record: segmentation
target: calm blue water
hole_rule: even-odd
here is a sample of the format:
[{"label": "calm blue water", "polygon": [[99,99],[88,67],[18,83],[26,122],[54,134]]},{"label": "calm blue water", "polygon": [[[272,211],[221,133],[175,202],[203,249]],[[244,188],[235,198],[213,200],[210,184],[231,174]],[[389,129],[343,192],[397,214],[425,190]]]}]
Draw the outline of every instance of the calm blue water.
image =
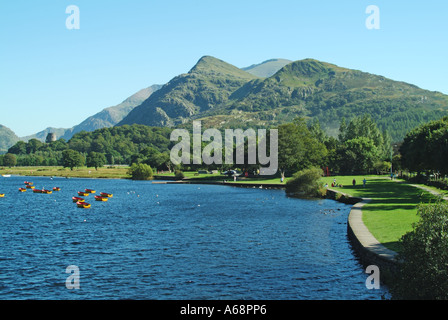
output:
[{"label": "calm blue water", "polygon": [[[365,285],[367,275],[353,253],[347,238],[347,219],[350,206],[329,200],[313,201],[287,198],[282,190],[243,189],[225,186],[185,185],[164,185],[124,180],[107,180],[22,177],[0,178],[0,193],[6,193],[6,197],[0,199],[0,299],[269,299],[273,300],[324,299],[379,299],[387,293],[386,288],[379,290],[368,290]],[[70,198],[86,188],[115,194],[108,202],[95,202],[92,195],[86,198],[92,205],[92,209],[79,209]],[[66,268],[70,265],[77,265],[80,271],[80,290],[66,289]],[[32,181],[36,187],[49,189],[58,186],[63,189],[50,195],[17,192],[25,180]]]}]

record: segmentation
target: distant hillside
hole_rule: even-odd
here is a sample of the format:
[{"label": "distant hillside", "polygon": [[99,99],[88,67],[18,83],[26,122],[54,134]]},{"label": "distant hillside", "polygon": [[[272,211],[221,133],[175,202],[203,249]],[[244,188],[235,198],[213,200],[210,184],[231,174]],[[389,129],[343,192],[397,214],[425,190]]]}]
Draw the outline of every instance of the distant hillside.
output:
[{"label": "distant hillside", "polygon": [[64,139],[68,140],[75,134],[82,131],[90,132],[100,128],[111,127],[118,123],[133,109],[162,87],[161,85],[153,85],[144,89],[143,89],[126,99],[118,105],[104,109],[100,112],[88,118],[71,129],[67,130],[63,136]]},{"label": "distant hillside", "polygon": [[19,139],[15,133],[10,129],[5,126],[1,125],[0,126],[0,154],[5,153],[6,153],[9,148],[16,143]]},{"label": "distant hillside", "polygon": [[197,63],[188,73],[177,76],[152,95],[139,106],[132,110],[118,125],[131,124],[144,124],[152,126],[173,126],[190,120],[192,116],[197,115],[226,103],[232,93],[249,81],[257,78],[257,77],[223,61],[209,56],[204,56]]},{"label": "distant hillside", "polygon": [[56,134],[57,139],[62,138],[68,141],[73,135],[79,132],[84,131],[90,132],[99,129],[116,125],[120,121],[134,108],[139,105],[149,97],[149,96],[162,87],[161,85],[153,85],[139,91],[126,99],[121,103],[115,106],[107,108],[88,118],[79,124],[71,128],[54,128],[50,127],[32,135],[20,138],[20,140],[27,141],[34,138],[44,142],[47,136],[47,134],[51,132]]},{"label": "distant hillside", "polygon": [[248,67],[241,69],[243,70],[254,75],[258,77],[265,78],[271,77],[273,75],[282,68],[293,61],[284,59],[270,59],[259,64],[255,64]]},{"label": "distant hillside", "polygon": [[213,57],[203,57],[189,73],[176,77],[132,111],[118,125],[135,123],[156,126],[191,126],[190,122],[195,119],[200,119],[205,127],[225,128],[270,127],[291,121],[300,116],[309,119],[318,119],[322,127],[328,134],[336,136],[342,118],[348,120],[359,115],[370,114],[380,128],[389,132],[395,142],[401,140],[409,130],[423,123],[447,115],[448,105],[448,95],[421,89],[414,85],[388,79],[384,77],[356,70],[352,70],[312,59],[300,60],[287,64],[270,77],[266,78],[257,77]]}]

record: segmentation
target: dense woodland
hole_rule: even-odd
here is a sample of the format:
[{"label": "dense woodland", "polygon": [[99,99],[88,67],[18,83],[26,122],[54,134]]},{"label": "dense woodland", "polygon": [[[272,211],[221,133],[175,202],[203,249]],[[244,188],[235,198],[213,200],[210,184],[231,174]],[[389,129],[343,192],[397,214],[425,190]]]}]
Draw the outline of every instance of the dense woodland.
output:
[{"label": "dense woodland", "polygon": [[112,165],[123,164],[130,164],[133,162],[139,162],[141,157],[148,157],[155,152],[158,155],[164,154],[169,158],[169,151],[172,144],[170,140],[170,133],[172,129],[166,128],[150,127],[142,125],[126,125],[118,127],[105,128],[90,132],[83,131],[76,134],[68,141],[61,139],[46,143],[41,142],[36,139],[32,139],[27,142],[19,141],[7,151],[16,156],[16,165],[21,166],[49,166],[64,165],[64,151],[70,150],[80,155],[81,163],[79,161],[75,167],[85,165],[89,158],[95,158],[101,155],[104,157],[103,165],[107,163]]},{"label": "dense woodland", "polygon": [[[100,167],[106,164],[115,165],[147,164],[155,170],[170,170],[174,169],[170,159],[170,150],[178,141],[169,141],[172,129],[140,125],[126,125],[100,129],[93,132],[81,132],[76,134],[68,141],[61,139],[44,143],[34,139],[27,142],[19,141],[8,150],[8,154],[0,156],[0,166],[62,166],[72,168],[86,165],[90,167]],[[318,120],[307,122],[302,118],[298,118],[292,122],[278,126],[279,140],[279,175],[290,176],[301,169],[318,166],[331,174],[358,174],[388,172],[392,158],[392,141],[389,134],[381,131],[370,116],[359,116],[348,122],[342,121],[337,138],[326,135]],[[432,161],[440,161],[427,166],[424,165],[425,154],[421,148],[411,144],[410,138],[426,130],[417,128],[409,133],[402,146],[404,168],[418,171],[435,170],[443,161],[437,157],[431,157]],[[225,170],[232,167],[228,165],[213,165],[180,165],[182,170],[212,169]],[[418,159],[413,155],[409,155],[410,150],[421,153],[421,160],[417,166],[410,159]],[[435,145],[426,144],[427,152],[435,152],[439,142],[434,141]],[[395,154],[393,160],[395,170],[400,167],[400,155]],[[238,168],[253,171],[258,165],[243,165]],[[446,127],[447,119],[435,122],[437,128]],[[423,127],[435,125],[431,122]],[[413,143],[420,144],[421,140]],[[221,153],[226,154],[224,148]],[[204,141],[202,147],[207,145]]]}]

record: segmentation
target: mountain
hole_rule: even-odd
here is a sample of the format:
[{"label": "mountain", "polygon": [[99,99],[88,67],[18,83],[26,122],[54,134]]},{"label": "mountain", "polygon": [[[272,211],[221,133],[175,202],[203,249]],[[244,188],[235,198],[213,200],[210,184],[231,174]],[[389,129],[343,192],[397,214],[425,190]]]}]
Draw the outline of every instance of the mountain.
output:
[{"label": "mountain", "polygon": [[[269,78],[258,77],[215,58],[205,56],[188,73],[176,77],[132,111],[118,125],[135,123],[156,126],[171,126],[191,127],[191,120],[202,120],[202,127],[227,128],[267,128],[291,121],[298,117],[319,120],[323,129],[332,136],[337,136],[342,118],[349,120],[355,116],[370,114],[382,130],[388,130],[394,141],[400,141],[409,130],[421,124],[447,115],[448,105],[448,96],[441,93],[421,89],[414,85],[389,79],[382,76],[341,67],[329,63],[311,59],[295,61],[285,65]],[[255,71],[258,66],[252,66],[250,70]]]},{"label": "mountain", "polygon": [[271,59],[258,64],[254,64],[248,67],[242,68],[242,70],[243,70],[254,75],[258,77],[265,78],[271,77],[273,75],[282,68],[293,61],[284,59]]},{"label": "mountain", "polygon": [[151,95],[162,87],[161,85],[152,85],[152,86],[142,89],[126,99],[118,105],[106,108],[94,115],[88,118],[79,124],[71,128],[56,128],[50,127],[32,135],[20,138],[20,140],[27,141],[34,138],[44,142],[48,133],[55,133],[57,138],[63,138],[68,141],[75,133],[82,131],[90,132],[101,128],[114,126],[120,121],[134,108],[139,105]]},{"label": "mountain", "polygon": [[152,95],[139,106],[132,110],[118,125],[131,124],[135,123],[156,126],[173,126],[191,120],[192,117],[226,103],[232,93],[251,80],[257,79],[257,77],[223,61],[209,56],[204,56],[197,63],[187,74],[181,74],[173,79]]},{"label": "mountain", "polygon": [[19,137],[10,129],[6,126],[0,125],[0,154],[5,153],[6,153],[8,149],[18,141],[19,141]]},{"label": "mountain", "polygon": [[94,131],[94,130],[106,127],[112,127],[122,120],[132,109],[139,105],[155,92],[161,88],[161,85],[153,85],[139,91],[123,101],[123,102],[115,106],[104,109],[98,113],[88,118],[79,124],[66,131],[63,137],[65,140],[69,140],[75,133],[82,131]]},{"label": "mountain", "polygon": [[317,118],[329,134],[336,135],[342,118],[349,119],[355,116],[370,114],[382,129],[386,129],[395,141],[401,140],[408,131],[421,123],[440,118],[448,113],[448,96],[440,93],[421,89],[414,85],[385,78],[385,77],[341,67],[328,63],[312,59],[305,59],[288,64],[272,76],[266,79],[253,81],[234,93],[228,103],[215,110],[215,115],[236,114],[235,120],[239,123],[248,121],[262,126],[275,125],[289,121],[298,116],[309,118]]}]

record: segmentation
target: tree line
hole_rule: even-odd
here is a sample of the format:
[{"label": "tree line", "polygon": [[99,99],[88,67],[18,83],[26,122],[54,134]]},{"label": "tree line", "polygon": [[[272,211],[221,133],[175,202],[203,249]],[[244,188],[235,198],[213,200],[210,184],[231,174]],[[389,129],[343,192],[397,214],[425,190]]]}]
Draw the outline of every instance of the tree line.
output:
[{"label": "tree line", "polygon": [[432,174],[441,176],[445,176],[448,172],[448,117],[443,117],[442,119],[428,122],[410,131],[405,137],[399,151],[400,151],[402,166],[412,172],[415,172],[419,175],[425,174],[429,175]]},{"label": "tree line", "polygon": [[[19,141],[9,149],[7,155],[0,156],[0,165],[9,166],[62,166],[72,168],[86,165],[90,167],[100,167],[105,164],[116,165],[126,165],[150,159],[151,165],[162,168],[168,168],[169,164],[165,165],[169,156],[169,151],[172,146],[170,139],[171,129],[167,128],[152,127],[141,125],[125,125],[120,127],[104,128],[90,132],[83,131],[76,134],[68,141],[61,139],[45,143],[33,138],[27,142]],[[8,162],[3,163],[6,157]]]},{"label": "tree line", "polygon": [[[150,127],[143,125],[126,125],[118,127],[105,128],[90,132],[79,132],[68,141],[61,139],[44,143],[34,138],[27,142],[19,141],[8,150],[8,154],[0,157],[0,165],[9,166],[62,166],[72,168],[86,165],[97,168],[107,164],[146,164],[157,170],[171,170],[175,168],[170,160],[170,150],[177,142],[170,140],[171,128]],[[303,118],[298,118],[292,122],[278,126],[278,158],[279,170],[278,175],[289,176],[300,170],[316,166],[331,174],[353,174],[378,173],[390,169],[391,150],[391,139],[387,132],[381,131],[369,115],[352,118],[349,122],[342,120],[337,138],[327,135],[316,120],[308,122]],[[203,165],[178,165],[177,169],[184,170],[213,169],[224,170],[231,169],[233,165]],[[259,165],[242,165],[239,169],[255,172]],[[247,146],[245,142],[245,158],[247,163]],[[237,147],[234,143],[234,156]],[[223,148],[222,155],[226,154]],[[203,148],[207,145],[203,143]]]},{"label": "tree line", "polygon": [[[399,148],[393,149],[391,136],[385,131],[381,131],[375,121],[368,114],[340,122],[339,135],[335,137],[325,133],[318,120],[307,121],[303,118],[297,118],[293,122],[284,124],[278,126],[278,152],[279,176],[291,176],[296,172],[307,168],[318,167],[326,174],[363,174],[388,172],[393,164],[394,169],[403,169],[420,174],[445,176],[448,172],[448,117],[426,123],[408,132]],[[45,143],[33,138],[27,142],[21,141],[10,147],[7,154],[0,156],[0,166],[62,166],[71,168],[85,166],[98,168],[106,164],[117,165],[147,164],[156,170],[174,170],[170,157],[170,150],[178,142],[169,140],[172,128],[151,127],[143,125],[126,125],[118,127],[105,128],[90,132],[79,132],[68,141],[61,139]],[[231,169],[233,165],[179,165],[176,169],[185,170],[224,170]],[[255,171],[260,165],[240,165],[241,170]],[[245,158],[247,164],[247,145],[245,142]],[[234,143],[234,156],[237,147]],[[222,154],[226,155],[223,147]]]}]

